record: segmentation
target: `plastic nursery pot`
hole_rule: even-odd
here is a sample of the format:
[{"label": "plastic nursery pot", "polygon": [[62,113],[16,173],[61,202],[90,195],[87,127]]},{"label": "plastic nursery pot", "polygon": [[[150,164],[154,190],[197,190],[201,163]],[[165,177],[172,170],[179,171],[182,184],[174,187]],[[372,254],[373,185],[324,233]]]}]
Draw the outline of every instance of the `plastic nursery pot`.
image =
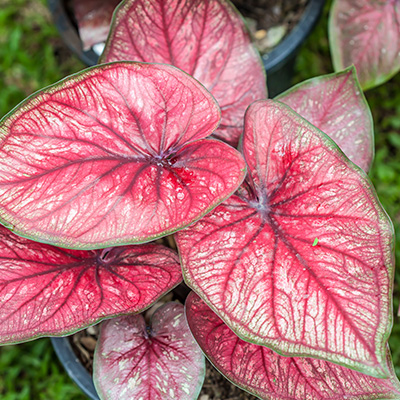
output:
[{"label": "plastic nursery pot", "polygon": [[[271,52],[262,56],[262,60],[267,73],[267,81],[269,93],[269,97],[274,97],[290,87],[294,70],[294,65],[297,54],[301,46],[309,35],[316,24],[322,12],[325,0],[309,0],[309,1],[298,24],[292,30]],[[53,17],[53,19],[64,41],[67,45],[83,62],[89,66],[96,65],[99,55],[92,49],[83,51],[81,42],[76,25],[67,9],[65,0],[48,0],[48,5]]]},{"label": "plastic nursery pot", "polygon": [[55,338],[54,336],[51,340],[53,347],[58,357],[64,368],[73,381],[74,381],[88,398],[92,400],[99,400],[96,390],[93,383],[92,377],[75,354],[69,341],[68,337],[61,337]]},{"label": "plastic nursery pot", "polygon": [[299,22],[283,40],[270,52],[262,56],[263,63],[267,73],[267,82],[269,97],[272,98],[286,90],[291,86],[294,70],[295,60],[301,46],[312,31],[318,21],[324,6],[326,0],[309,0],[309,1]]}]

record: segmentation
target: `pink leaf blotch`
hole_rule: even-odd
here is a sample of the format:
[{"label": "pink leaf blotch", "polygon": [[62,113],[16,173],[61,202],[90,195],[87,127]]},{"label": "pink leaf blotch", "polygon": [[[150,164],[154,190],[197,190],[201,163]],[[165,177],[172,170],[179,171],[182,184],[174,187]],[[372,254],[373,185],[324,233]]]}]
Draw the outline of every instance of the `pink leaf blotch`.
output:
[{"label": "pink leaf blotch", "polygon": [[90,249],[146,242],[182,228],[203,216],[237,189],[245,176],[245,164],[241,154],[226,144],[215,140],[203,140],[219,125],[220,109],[210,94],[196,80],[172,66],[126,62],[106,64],[85,71],[44,90],[26,101],[0,123],[1,146],[0,151],[0,217],[3,223],[21,236],[67,248]]},{"label": "pink leaf blotch", "polygon": [[246,109],[253,101],[266,98],[267,94],[265,73],[259,54],[252,44],[243,20],[238,12],[228,0],[152,0],[148,1],[138,0],[126,0],[117,8],[101,62],[128,60],[165,63],[174,65],[198,79],[216,98],[222,110],[222,122],[214,136],[236,146],[243,129],[243,118]]},{"label": "pink leaf blotch", "polygon": [[139,312],[147,308],[167,292],[180,283],[181,273],[178,256],[174,251],[164,246],[152,244],[112,248],[88,251],[67,250],[31,241],[15,235],[2,226],[0,232],[0,343],[12,343],[46,335],[62,335],[83,328],[104,318],[131,312]]},{"label": "pink leaf blotch", "polygon": [[[250,106],[246,114],[243,150],[250,174],[240,190],[203,219],[176,235],[185,280],[207,303],[242,339],[270,347],[284,355],[319,358],[346,366],[376,377],[386,377],[388,373],[386,362],[386,342],[390,332],[393,267],[393,229],[390,221],[377,199],[368,177],[345,157],[328,137],[283,104],[271,101],[259,101]],[[317,237],[318,244],[313,246]]]},{"label": "pink leaf blotch", "polygon": [[352,0],[337,0],[332,3],[329,25],[329,37],[332,59],[335,70],[339,71],[353,64],[355,65],[361,85],[364,90],[380,85],[389,79],[400,70],[400,8],[397,1],[391,0],[387,1],[365,0],[356,1]]},{"label": "pink leaf blotch", "polygon": [[154,311],[150,327],[146,323],[142,315],[128,316],[103,322],[94,357],[94,384],[101,399],[114,399],[129,400],[133,399],[152,400],[164,399],[177,400],[197,400],[205,377],[205,362],[203,354],[191,334],[184,315],[184,307],[177,303],[168,303]]},{"label": "pink leaf blotch", "polygon": [[400,399],[400,384],[393,370],[390,354],[387,354],[387,362],[390,375],[388,379],[374,378],[329,362],[310,358],[290,357],[283,357],[263,346],[259,346],[244,341],[237,337],[221,319],[196,295],[192,292],[187,299],[185,309],[189,326],[193,335],[203,351],[217,369],[232,382],[243,389],[265,400],[353,400]]},{"label": "pink leaf blotch", "polygon": [[374,150],[373,123],[369,107],[358,81],[354,67],[350,67],[346,70],[332,74],[310,79],[297,85],[280,95],[276,99],[286,104],[303,117],[333,139],[350,160],[367,172],[372,162]]}]

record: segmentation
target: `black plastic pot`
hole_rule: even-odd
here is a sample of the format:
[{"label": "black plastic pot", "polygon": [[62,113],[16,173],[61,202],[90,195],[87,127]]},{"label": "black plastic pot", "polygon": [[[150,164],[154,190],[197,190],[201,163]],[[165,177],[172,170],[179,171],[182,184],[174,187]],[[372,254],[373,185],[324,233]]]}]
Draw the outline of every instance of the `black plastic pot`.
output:
[{"label": "black plastic pot", "polygon": [[263,61],[267,74],[267,81],[269,96],[272,98],[286,90],[292,85],[292,81],[294,70],[295,60],[301,46],[312,31],[318,21],[324,6],[326,0],[309,0],[302,17],[298,24],[292,30],[270,53],[262,56]]},{"label": "black plastic pot", "polygon": [[[311,32],[321,15],[325,0],[309,0],[302,17],[300,21],[285,39],[276,46],[274,50],[262,57],[263,63],[267,73],[267,81],[269,93],[269,97],[274,97],[290,87],[293,75],[296,56],[301,46]],[[81,43],[75,23],[68,13],[63,0],[48,0],[48,5],[53,17],[55,23],[63,39],[67,45],[83,62],[89,66],[95,65],[98,60],[98,56],[93,50],[83,51]]]},{"label": "black plastic pot", "polygon": [[71,378],[80,388],[89,399],[94,400],[99,400],[97,393],[92,380],[91,376],[75,354],[68,338],[66,337],[62,337],[58,338],[50,338],[55,351],[60,361],[68,374]]}]

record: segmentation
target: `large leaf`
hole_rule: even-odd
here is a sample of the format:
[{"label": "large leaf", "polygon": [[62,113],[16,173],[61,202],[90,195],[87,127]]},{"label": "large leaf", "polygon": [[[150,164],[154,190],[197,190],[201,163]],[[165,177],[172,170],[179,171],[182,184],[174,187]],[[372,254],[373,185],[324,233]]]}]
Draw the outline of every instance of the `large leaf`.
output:
[{"label": "large leaf", "polygon": [[329,25],[329,35],[331,54],[335,70],[339,71],[353,64],[356,66],[361,85],[365,90],[381,84],[389,79],[400,70],[400,8],[397,1],[374,0],[335,0],[332,6]]},{"label": "large leaf", "polygon": [[201,351],[191,334],[184,315],[184,309],[182,305],[177,303],[168,303],[155,311],[150,326],[146,326],[145,320],[141,315],[124,317],[103,322],[94,358],[94,380],[95,386],[101,399],[124,399],[158,400],[165,399],[197,400],[205,375],[205,361]]},{"label": "large leaf", "polygon": [[303,117],[332,138],[346,155],[351,160],[365,171],[369,170],[373,158],[374,148],[373,125],[371,112],[358,82],[354,66],[337,73],[310,79],[295,86],[279,96],[276,99],[288,105]]},{"label": "large leaf", "polygon": [[220,104],[222,113],[222,123],[214,135],[236,146],[243,129],[243,119],[245,110],[253,101],[267,97],[265,73],[260,58],[251,41],[240,15],[228,0],[126,0],[117,8],[112,25],[110,35],[100,62],[127,60],[164,63],[175,65],[196,78],[210,90]]},{"label": "large leaf", "polygon": [[374,378],[325,361],[309,358],[283,357],[265,347],[252,344],[239,339],[207,305],[197,296],[192,292],[187,299],[185,308],[189,326],[196,340],[204,352],[216,368],[230,380],[240,387],[265,400],[351,400],[400,399],[400,384],[395,375],[389,353],[387,357],[387,362],[390,373],[390,379]]},{"label": "large leaf", "polygon": [[246,113],[243,149],[249,169],[249,177],[237,196],[233,196],[200,221],[176,235],[185,280],[238,335],[245,340],[270,347],[282,354],[293,356],[298,355],[324,359],[379,377],[387,377],[386,352],[385,348],[391,325],[391,304],[393,269],[392,241],[393,233],[390,221],[382,208],[366,175],[342,154],[328,137],[284,105],[270,101],[261,101],[253,104]]},{"label": "large leaf", "polygon": [[44,335],[61,335],[94,323],[103,318],[130,312],[139,312],[147,308],[165,293],[181,282],[181,272],[177,254],[172,250],[160,245],[145,245],[113,248],[91,251],[66,250],[28,240],[12,234],[6,228],[0,227],[0,343],[20,341]]},{"label": "large leaf", "polygon": [[22,236],[64,247],[91,249],[124,244],[145,242],[181,228],[198,219],[237,189],[244,177],[245,166],[241,155],[228,145],[214,140],[199,140],[212,133],[219,121],[219,108],[212,96],[194,79],[172,66],[134,63],[113,63],[90,69],[67,79],[31,97],[0,123],[1,146],[0,151],[0,215],[2,222]]}]

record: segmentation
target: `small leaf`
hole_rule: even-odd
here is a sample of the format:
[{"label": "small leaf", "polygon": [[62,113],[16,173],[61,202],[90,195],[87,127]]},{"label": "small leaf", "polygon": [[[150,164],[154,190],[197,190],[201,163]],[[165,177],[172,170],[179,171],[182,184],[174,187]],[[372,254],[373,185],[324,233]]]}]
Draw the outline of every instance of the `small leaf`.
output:
[{"label": "small leaf", "polygon": [[234,384],[264,400],[341,400],[345,399],[350,400],[400,399],[400,384],[394,373],[389,351],[386,360],[390,374],[389,379],[378,379],[360,373],[325,361],[310,358],[290,357],[283,357],[265,347],[252,344],[239,339],[207,305],[197,296],[193,292],[188,296],[185,306],[186,314],[189,326],[197,342],[215,367]]},{"label": "small leaf", "polygon": [[381,84],[389,79],[400,70],[400,8],[397,1],[387,1],[365,0],[356,2],[352,0],[335,0],[331,7],[329,26],[329,37],[331,53],[335,71],[339,71],[353,64],[355,65],[361,85],[365,90]]},{"label": "small leaf", "polygon": [[134,399],[149,400],[162,399],[197,400],[205,375],[205,360],[200,349],[194,340],[185,319],[183,305],[176,303],[168,303],[155,311],[150,325],[148,328],[142,315],[128,316],[103,322],[94,357],[94,384],[101,399],[114,399],[129,400]]},{"label": "small leaf", "polygon": [[253,101],[266,98],[267,94],[265,73],[258,53],[252,44],[243,20],[238,12],[228,0],[152,0],[148,1],[138,0],[126,0],[117,8],[101,62],[128,60],[172,64],[198,79],[215,97],[219,103],[222,111],[222,122],[215,136],[235,146],[243,130],[243,118],[246,109]]},{"label": "small leaf", "polygon": [[319,241],[318,238],[315,238],[312,246],[316,246],[317,245]]},{"label": "small leaf", "polygon": [[286,104],[303,117],[333,139],[350,160],[367,172],[372,162],[374,150],[374,141],[372,116],[367,102],[359,85],[354,66],[344,71],[311,79],[297,85],[280,95],[276,99]]},{"label": "small leaf", "polygon": [[220,111],[214,99],[196,80],[172,66],[134,63],[113,63],[85,70],[31,97],[0,123],[0,133],[2,137],[0,175],[0,216],[2,223],[9,224],[16,233],[31,239],[69,248],[90,249],[145,242],[178,230],[198,219],[234,192],[243,180],[245,173],[245,164],[240,154],[228,145],[214,140],[201,140],[211,134],[219,123]]},{"label": "small leaf", "polygon": [[[176,235],[185,281],[242,339],[267,346],[284,355],[313,357],[340,364],[377,377],[387,377],[386,344],[391,325],[391,305],[393,270],[393,232],[391,223],[381,206],[367,176],[341,153],[330,139],[283,104],[271,101],[259,101],[251,105],[246,114],[243,150],[249,171],[248,178],[237,194],[232,196],[207,216]],[[318,246],[310,247],[316,237],[320,240]]]},{"label": "small leaf", "polygon": [[104,318],[130,312],[141,312],[181,282],[181,272],[177,253],[161,245],[145,245],[113,248],[93,251],[84,251],[66,250],[28,240],[12,234],[5,227],[0,227],[0,343],[16,342],[46,335],[63,335],[92,324]]}]

